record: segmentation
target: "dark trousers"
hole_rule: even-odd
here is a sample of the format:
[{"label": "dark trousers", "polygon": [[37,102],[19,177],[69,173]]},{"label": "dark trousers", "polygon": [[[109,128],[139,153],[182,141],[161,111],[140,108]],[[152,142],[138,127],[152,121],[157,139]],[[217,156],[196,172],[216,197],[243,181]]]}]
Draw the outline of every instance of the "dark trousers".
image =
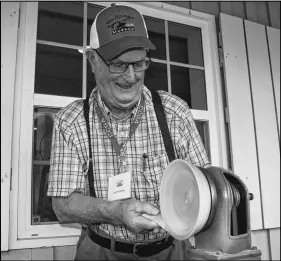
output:
[{"label": "dark trousers", "polygon": [[[171,246],[159,253],[155,255],[147,257],[139,257],[132,254],[123,253],[110,250],[106,248],[101,247],[97,244],[92,241],[83,229],[82,230],[81,235],[77,244],[77,250],[75,260],[150,260],[148,261],[157,260],[187,260],[187,252],[192,246],[188,240],[179,241],[175,239]],[[101,234],[99,235],[106,236],[105,234]]]}]

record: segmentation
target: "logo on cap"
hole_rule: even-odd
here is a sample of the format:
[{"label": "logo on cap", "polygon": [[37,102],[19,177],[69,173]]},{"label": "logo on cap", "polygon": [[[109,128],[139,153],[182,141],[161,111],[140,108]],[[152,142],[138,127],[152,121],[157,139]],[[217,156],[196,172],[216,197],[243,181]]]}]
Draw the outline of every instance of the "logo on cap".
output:
[{"label": "logo on cap", "polygon": [[[130,19],[134,19],[134,18],[130,16],[126,16],[123,20],[119,21],[116,21],[107,27],[112,29],[112,35],[114,35],[121,32],[130,31],[134,31],[135,29],[135,27],[133,23],[126,23],[125,21],[129,20]],[[117,17],[119,18],[123,17],[121,16],[122,17]],[[112,20],[114,20],[113,18]]]}]

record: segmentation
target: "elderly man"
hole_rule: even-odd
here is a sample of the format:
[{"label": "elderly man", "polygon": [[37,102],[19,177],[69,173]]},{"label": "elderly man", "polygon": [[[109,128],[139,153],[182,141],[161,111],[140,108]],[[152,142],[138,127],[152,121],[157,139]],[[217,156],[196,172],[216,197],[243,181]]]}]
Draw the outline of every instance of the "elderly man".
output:
[{"label": "elderly man", "polygon": [[[114,4],[98,13],[91,29],[90,45],[85,51],[96,80],[96,86],[88,99],[73,102],[57,114],[54,125],[52,147],[48,194],[53,197],[53,207],[60,222],[77,223],[82,224],[82,232],[77,245],[76,260],[132,260],[136,259],[151,260],[186,260],[189,241],[178,241],[173,238],[151,218],[159,216],[159,189],[162,175],[169,161],[154,106],[151,93],[144,85],[144,75],[151,62],[147,52],[155,47],[149,40],[143,16],[135,9],[127,6]],[[197,131],[188,106],[184,101],[175,96],[163,91],[159,91],[166,117],[175,157],[187,160],[193,164],[204,167],[210,164]]]}]

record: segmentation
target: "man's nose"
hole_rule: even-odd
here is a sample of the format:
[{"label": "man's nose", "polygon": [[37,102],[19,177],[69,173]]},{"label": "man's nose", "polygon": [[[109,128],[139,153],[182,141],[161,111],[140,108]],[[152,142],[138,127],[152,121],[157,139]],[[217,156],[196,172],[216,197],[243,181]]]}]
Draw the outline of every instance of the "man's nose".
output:
[{"label": "man's nose", "polygon": [[124,77],[126,81],[130,82],[134,82],[136,78],[135,72],[132,64],[129,64],[127,69],[124,73]]}]

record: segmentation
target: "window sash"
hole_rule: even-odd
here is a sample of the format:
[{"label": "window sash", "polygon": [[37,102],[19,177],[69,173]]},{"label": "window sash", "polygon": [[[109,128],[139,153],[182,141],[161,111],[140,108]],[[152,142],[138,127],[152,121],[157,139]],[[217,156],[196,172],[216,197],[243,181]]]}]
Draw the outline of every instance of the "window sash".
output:
[{"label": "window sash", "polygon": [[[26,3],[21,3],[21,9],[19,43],[18,49],[19,57],[17,66],[18,78],[16,85],[15,114],[14,140],[13,165],[14,173],[12,182],[13,186],[11,208],[11,222],[10,249],[17,248],[30,248],[42,246],[46,246],[76,244],[77,237],[81,232],[76,228],[64,227],[58,224],[46,225],[31,225],[31,204],[32,146],[33,122],[33,109],[35,105],[55,107],[63,107],[78,98],[34,94],[33,90],[35,75],[36,36],[37,32],[38,3],[34,2],[28,2]],[[222,127],[216,127],[224,125],[218,119],[219,104],[217,101],[220,97],[217,88],[220,87],[218,61],[218,56],[213,54],[216,47],[215,22],[213,16],[195,12],[192,14],[190,10],[176,7],[161,3],[129,3],[127,4],[137,8],[145,15],[163,19],[163,18],[180,23],[201,27],[202,35],[206,83],[208,83],[207,92],[208,111],[192,110],[195,119],[209,121],[210,141],[210,145],[213,164],[223,166],[223,155],[222,142],[219,138]],[[109,6],[110,2],[103,2],[99,3],[95,2],[94,4],[99,4],[103,6]],[[86,59],[84,55],[83,71],[86,72]],[[86,83],[86,78],[84,73],[83,85]],[[35,238],[37,240],[29,240]]]}]

